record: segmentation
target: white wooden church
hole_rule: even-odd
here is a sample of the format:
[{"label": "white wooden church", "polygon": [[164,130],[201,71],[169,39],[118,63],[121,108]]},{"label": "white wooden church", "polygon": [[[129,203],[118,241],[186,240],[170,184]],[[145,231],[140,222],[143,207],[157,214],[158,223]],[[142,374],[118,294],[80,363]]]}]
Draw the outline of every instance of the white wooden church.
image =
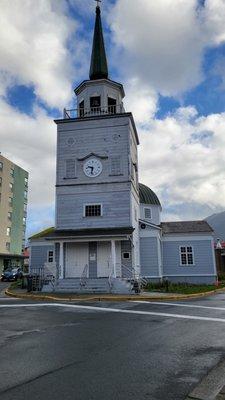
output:
[{"label": "white wooden church", "polygon": [[64,110],[63,118],[55,121],[57,128],[56,208],[55,227],[39,233],[30,238],[31,253],[30,258],[30,270],[45,267],[46,273],[51,270],[56,280],[55,290],[75,292],[81,290],[101,292],[128,292],[131,279],[145,278],[154,281],[158,281],[164,278],[174,282],[213,283],[216,279],[216,271],[212,230],[206,221],[161,222],[161,204],[156,194],[148,187],[139,183],[138,154],[139,139],[132,113],[125,110],[123,103],[124,89],[122,84],[109,79],[107,61],[102,30],[100,6],[97,6],[89,79],[82,82],[75,90],[77,101],[77,110]]}]

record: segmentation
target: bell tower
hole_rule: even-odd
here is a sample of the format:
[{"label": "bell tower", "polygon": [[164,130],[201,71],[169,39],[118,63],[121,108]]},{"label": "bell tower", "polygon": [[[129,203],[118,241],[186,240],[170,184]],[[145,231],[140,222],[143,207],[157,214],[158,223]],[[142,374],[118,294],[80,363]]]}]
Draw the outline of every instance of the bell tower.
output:
[{"label": "bell tower", "polygon": [[75,93],[77,97],[77,105],[78,115],[82,117],[101,114],[112,114],[124,112],[123,99],[125,95],[123,85],[109,79],[108,72],[108,67],[101,21],[101,11],[99,5],[96,6],[96,17],[94,31],[92,50],[91,61],[89,75],[90,80],[82,82],[75,90]]},{"label": "bell tower", "polygon": [[138,180],[138,159],[137,148],[139,141],[132,113],[124,111],[123,100],[125,95],[123,85],[110,79],[109,74],[102,27],[100,5],[98,0],[97,5],[89,76],[89,80],[85,80],[74,90],[77,101],[77,108],[73,110],[64,110],[63,119],[56,120],[57,128],[57,164],[56,187],[56,231],[69,231],[89,233],[92,238],[101,232],[105,235],[118,235],[130,244],[132,252],[132,265],[139,265],[139,242],[138,227],[139,205]]}]

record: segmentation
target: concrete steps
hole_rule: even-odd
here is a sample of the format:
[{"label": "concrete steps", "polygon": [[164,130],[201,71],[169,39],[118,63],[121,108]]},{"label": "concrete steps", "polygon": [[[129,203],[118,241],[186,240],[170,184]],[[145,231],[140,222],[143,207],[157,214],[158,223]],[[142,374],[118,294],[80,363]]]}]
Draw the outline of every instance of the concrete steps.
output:
[{"label": "concrete steps", "polygon": [[[110,287],[108,278],[88,279],[86,280],[85,285],[81,286],[80,284],[81,282],[79,278],[77,279],[73,279],[65,279],[58,281],[55,287],[55,292],[62,293],[75,293],[79,294],[88,293],[103,293],[126,294],[130,294],[131,292],[130,287],[130,283],[124,279],[120,278],[112,278]],[[47,291],[46,288],[42,291]]]},{"label": "concrete steps", "polygon": [[108,280],[108,278],[100,278],[98,279],[87,279],[85,285],[81,286],[80,283],[80,279],[66,279],[59,281],[55,288],[55,292],[68,293],[109,293],[110,291]]}]

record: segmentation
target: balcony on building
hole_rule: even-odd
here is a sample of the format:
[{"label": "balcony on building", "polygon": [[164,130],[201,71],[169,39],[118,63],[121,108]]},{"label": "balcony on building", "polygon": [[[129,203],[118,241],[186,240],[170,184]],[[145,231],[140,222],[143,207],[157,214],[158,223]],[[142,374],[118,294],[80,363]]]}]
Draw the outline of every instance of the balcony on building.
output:
[{"label": "balcony on building", "polygon": [[80,102],[79,108],[75,109],[64,109],[63,116],[64,119],[80,118],[84,118],[91,117],[112,115],[119,114],[124,114],[125,110],[123,104],[110,104],[106,106],[97,105],[92,105],[91,104],[89,108],[85,108]]}]

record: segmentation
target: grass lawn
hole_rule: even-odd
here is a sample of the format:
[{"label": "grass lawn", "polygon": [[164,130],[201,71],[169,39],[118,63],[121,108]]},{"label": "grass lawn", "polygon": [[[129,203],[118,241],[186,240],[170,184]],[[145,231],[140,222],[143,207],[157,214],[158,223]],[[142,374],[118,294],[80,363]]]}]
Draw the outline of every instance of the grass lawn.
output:
[{"label": "grass lawn", "polygon": [[211,285],[197,285],[180,283],[174,284],[176,283],[168,283],[168,288],[165,283],[161,284],[161,283],[156,284],[152,283],[149,283],[145,289],[146,290],[150,292],[161,292],[165,293],[167,292],[172,293],[185,294],[189,294],[202,293],[225,287],[225,282],[221,282],[220,281],[219,286]]}]

